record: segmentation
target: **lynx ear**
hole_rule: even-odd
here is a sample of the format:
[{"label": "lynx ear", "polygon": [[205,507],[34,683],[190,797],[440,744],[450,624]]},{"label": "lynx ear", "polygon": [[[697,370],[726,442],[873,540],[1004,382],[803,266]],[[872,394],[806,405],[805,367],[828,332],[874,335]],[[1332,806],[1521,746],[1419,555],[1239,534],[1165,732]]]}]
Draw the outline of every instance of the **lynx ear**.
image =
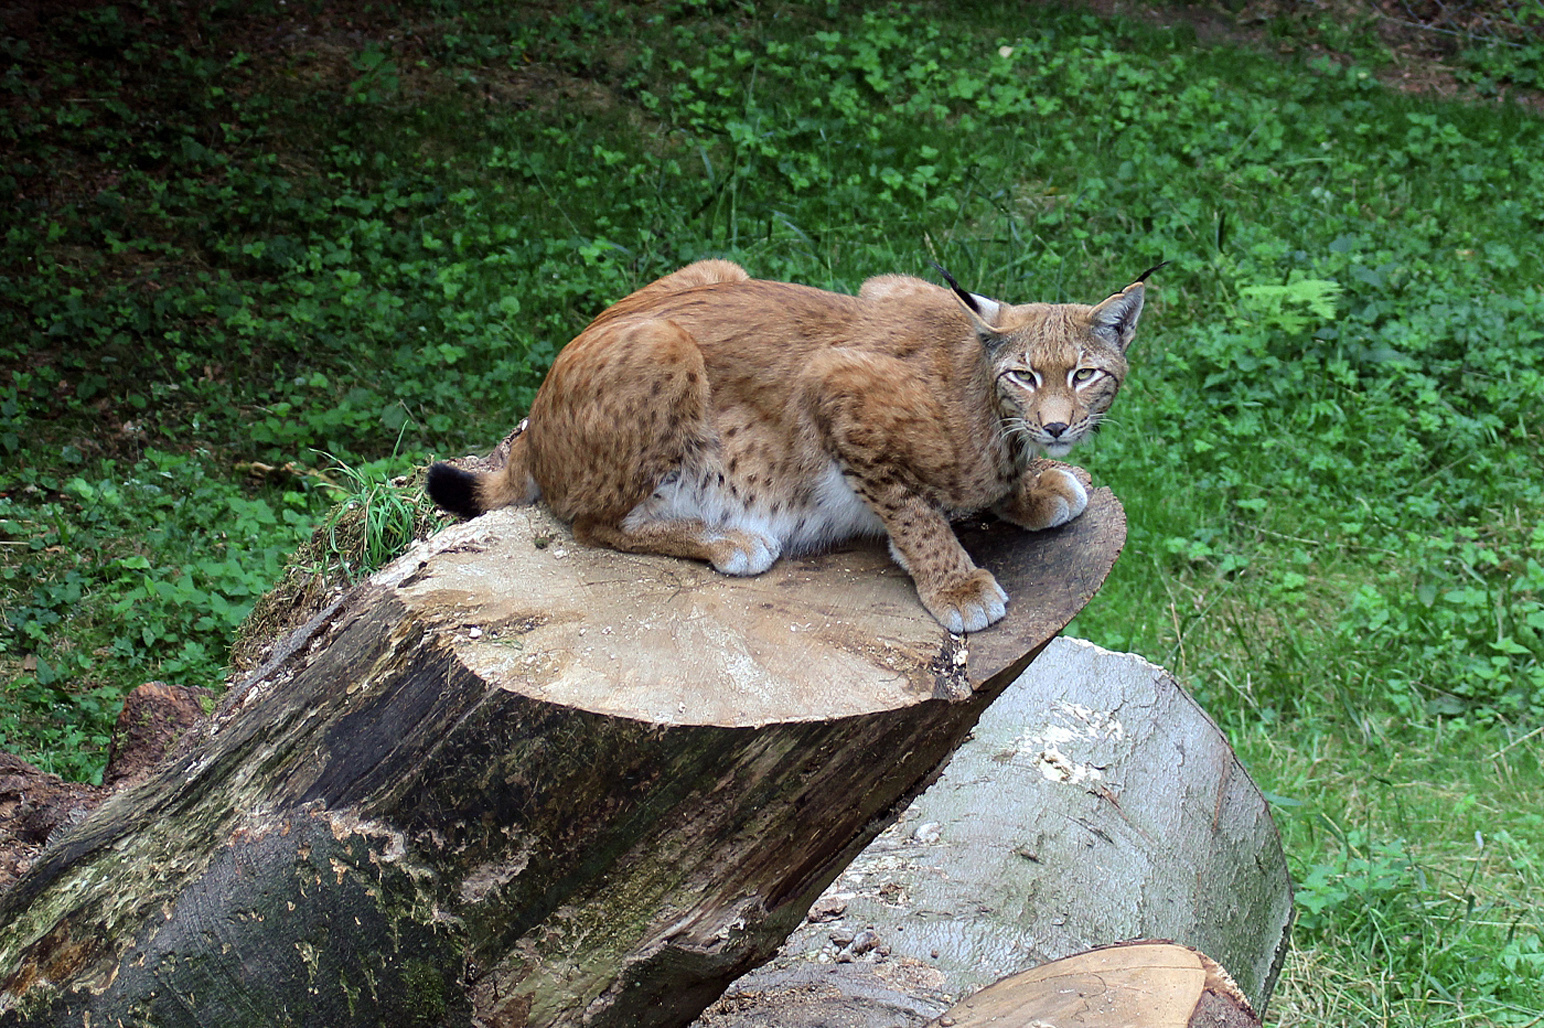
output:
[{"label": "lynx ear", "polygon": [[1092,315],[1093,327],[1096,334],[1116,346],[1124,353],[1132,342],[1145,297],[1145,280],[1151,275],[1172,263],[1162,259],[1158,264],[1141,273],[1130,286],[1107,299],[1095,307]]},{"label": "lynx ear", "polygon": [[969,292],[962,288],[947,270],[936,262],[930,262],[945,280],[969,317],[986,351],[990,353],[1002,345],[1007,337],[991,325],[989,321],[997,316],[1002,307],[998,302]]},{"label": "lynx ear", "polygon": [[1144,303],[1145,285],[1139,280],[1120,292],[1109,297],[1094,308],[1091,317],[1094,332],[1103,340],[1115,346],[1124,354],[1134,337],[1138,320]]}]

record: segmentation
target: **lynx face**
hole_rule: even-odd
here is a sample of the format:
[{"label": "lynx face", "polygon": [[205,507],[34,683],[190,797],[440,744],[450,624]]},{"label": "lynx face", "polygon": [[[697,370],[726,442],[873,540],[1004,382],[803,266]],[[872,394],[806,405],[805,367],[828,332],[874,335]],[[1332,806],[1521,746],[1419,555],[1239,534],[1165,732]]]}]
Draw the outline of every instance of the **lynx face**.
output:
[{"label": "lynx face", "polygon": [[1049,351],[1012,353],[997,364],[996,392],[1005,426],[1010,433],[1020,433],[1040,452],[1055,459],[1063,457],[1095,430],[1110,408],[1128,367],[1121,352],[1094,347],[1061,346]]},{"label": "lynx face", "polygon": [[1119,293],[1097,306],[1030,304],[1011,308],[969,293],[967,304],[994,369],[995,399],[1005,429],[1048,457],[1061,458],[1096,429],[1111,407],[1128,369],[1126,354],[1142,304],[1142,291]]}]

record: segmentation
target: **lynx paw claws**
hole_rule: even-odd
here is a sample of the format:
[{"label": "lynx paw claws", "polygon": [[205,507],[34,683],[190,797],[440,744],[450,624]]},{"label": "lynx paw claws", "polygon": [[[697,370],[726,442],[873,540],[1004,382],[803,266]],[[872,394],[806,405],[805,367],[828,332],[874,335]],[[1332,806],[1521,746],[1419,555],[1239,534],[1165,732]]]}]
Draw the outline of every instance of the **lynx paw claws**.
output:
[{"label": "lynx paw claws", "polygon": [[979,569],[959,586],[942,591],[925,604],[938,621],[947,629],[956,634],[979,631],[1002,619],[1006,613],[1007,594],[988,572]]},{"label": "lynx paw claws", "polygon": [[1059,468],[1051,468],[1042,473],[1037,488],[1047,489],[1053,494],[1050,498],[1053,506],[1047,528],[1056,527],[1067,523],[1082,513],[1088,505],[1088,494],[1082,483],[1072,472]]},{"label": "lynx paw claws", "polygon": [[1089,492],[1069,468],[1047,468],[1036,479],[1022,517],[1022,525],[1035,531],[1046,528],[1058,528],[1081,514],[1089,507]]}]

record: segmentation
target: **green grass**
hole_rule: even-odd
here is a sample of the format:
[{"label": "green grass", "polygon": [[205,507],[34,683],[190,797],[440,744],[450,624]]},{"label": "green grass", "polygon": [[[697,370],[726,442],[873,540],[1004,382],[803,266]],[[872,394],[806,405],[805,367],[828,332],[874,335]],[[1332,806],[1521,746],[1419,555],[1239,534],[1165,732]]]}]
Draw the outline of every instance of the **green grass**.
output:
[{"label": "green grass", "polygon": [[[403,538],[425,522],[390,480],[432,457],[491,447],[523,412],[553,355],[592,315],[636,286],[699,256],[731,256],[759,275],[851,291],[868,275],[944,264],[971,289],[1013,300],[1097,300],[1164,256],[1116,415],[1080,459],[1126,503],[1131,539],[1110,581],[1072,631],[1170,666],[1223,725],[1275,807],[1300,891],[1296,946],[1271,1009],[1275,1024],[1520,1025],[1544,1023],[1544,537],[1544,125],[1513,104],[1440,102],[1380,85],[1385,57],[1359,23],[1274,23],[1271,53],[1198,45],[1189,24],[1141,25],[1047,5],[605,4],[204,5],[195,16],[141,0],[58,17],[3,45],[10,107],[0,177],[6,212],[0,254],[0,585],[0,745],[74,778],[100,775],[107,732],[123,691],[148,678],[217,683],[237,625],[345,491]],[[1532,84],[1536,24],[1504,39],[1477,40],[1449,62],[1481,98]],[[321,560],[359,570],[356,539]]]}]

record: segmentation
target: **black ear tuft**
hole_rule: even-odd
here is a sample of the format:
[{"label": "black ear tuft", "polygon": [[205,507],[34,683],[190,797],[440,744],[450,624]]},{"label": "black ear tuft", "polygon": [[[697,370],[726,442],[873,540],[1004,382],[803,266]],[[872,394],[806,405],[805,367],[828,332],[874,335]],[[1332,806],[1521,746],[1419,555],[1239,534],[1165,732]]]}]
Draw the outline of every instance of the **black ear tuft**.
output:
[{"label": "black ear tuft", "polygon": [[929,261],[933,268],[936,269],[963,304],[979,317],[983,316],[976,298],[960,286],[952,276],[942,265],[935,261]]},{"label": "black ear tuft", "polygon": [[1152,267],[1141,273],[1135,280],[1135,282],[1144,282],[1149,276],[1162,269],[1170,265],[1171,261],[1160,258],[1160,262]]},{"label": "black ear tuft", "polygon": [[477,498],[478,476],[445,463],[436,463],[430,467],[426,481],[426,492],[435,504],[449,513],[469,519],[483,513],[483,508]]}]

